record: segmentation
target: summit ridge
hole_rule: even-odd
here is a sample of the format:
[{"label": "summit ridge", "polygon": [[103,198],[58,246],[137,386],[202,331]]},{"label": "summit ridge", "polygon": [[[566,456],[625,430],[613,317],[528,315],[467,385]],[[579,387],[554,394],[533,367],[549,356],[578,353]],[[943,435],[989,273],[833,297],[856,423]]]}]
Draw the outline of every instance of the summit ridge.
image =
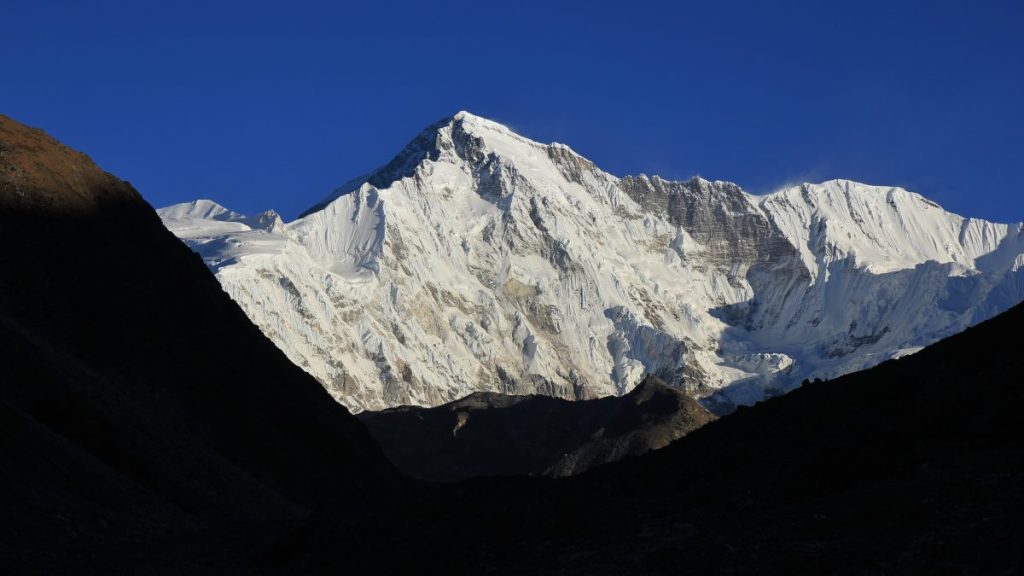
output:
[{"label": "summit ridge", "polygon": [[831,378],[907,354],[1005,310],[1024,298],[1024,273],[1016,263],[1024,252],[1024,225],[992,223],[949,213],[921,195],[902,189],[838,180],[792,186],[757,197],[732,183],[698,178],[674,182],[655,176],[613,176],[564,145],[536,143],[493,121],[463,111],[428,126],[386,165],[345,185],[293,222],[259,228],[238,219],[229,223],[180,218],[180,209],[161,209],[165,224],[203,257],[225,289],[290,359],[316,377],[337,400],[356,411],[409,404],[436,406],[481,390],[580,399],[626,393],[650,372],[720,413],[791,390],[806,378]]}]

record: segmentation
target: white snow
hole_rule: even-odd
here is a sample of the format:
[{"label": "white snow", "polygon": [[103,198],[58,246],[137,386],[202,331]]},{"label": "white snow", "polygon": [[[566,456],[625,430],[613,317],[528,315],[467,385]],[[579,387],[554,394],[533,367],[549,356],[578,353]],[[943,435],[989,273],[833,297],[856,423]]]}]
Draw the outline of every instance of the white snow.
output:
[{"label": "white snow", "polygon": [[[994,252],[1008,235],[1009,226],[975,219],[967,219],[947,212],[922,196],[899,188],[872,186],[846,180],[834,180],[819,184],[804,184],[756,199],[764,210],[800,250],[805,263],[816,277],[823,266],[851,255],[856,264],[878,274],[911,268],[924,262],[955,263],[970,268],[980,256]],[[832,249],[823,262],[818,259],[825,247]]]},{"label": "white snow", "polygon": [[[671,183],[652,176],[636,186],[602,171],[564,145],[534,143],[493,122],[463,112],[419,135],[396,165],[347,184],[309,215],[285,225],[273,212],[247,217],[205,200],[160,209],[166,226],[201,254],[224,287],[260,328],[297,364],[315,376],[336,399],[356,411],[405,404],[437,405],[479,390],[586,397],[625,393],[648,372],[656,372],[711,405],[750,403],[793,388],[804,378],[831,377],[905,354],[1008,308],[1024,297],[1024,228],[961,218],[906,190],[839,181],[801,185],[762,197],[749,196],[727,182]],[[667,190],[668,205],[653,190]]]}]

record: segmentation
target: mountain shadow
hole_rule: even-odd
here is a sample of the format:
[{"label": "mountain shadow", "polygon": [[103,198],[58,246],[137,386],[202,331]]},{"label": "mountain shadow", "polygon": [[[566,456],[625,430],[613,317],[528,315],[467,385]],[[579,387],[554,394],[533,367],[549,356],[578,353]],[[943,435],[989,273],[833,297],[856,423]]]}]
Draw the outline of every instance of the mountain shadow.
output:
[{"label": "mountain shadow", "polygon": [[226,559],[240,532],[267,539],[287,531],[293,522],[323,507],[347,508],[354,516],[367,500],[387,500],[405,485],[359,422],[267,340],[216,282],[201,260],[164,228],[153,210],[130,185],[99,169],[86,156],[66,148],[42,132],[0,115],[0,244],[0,339],[0,502],[5,524],[0,536],[0,564],[11,573],[85,572],[115,566],[126,572],[195,570],[193,554],[183,554],[182,533]]},{"label": "mountain shadow", "polygon": [[[404,512],[402,519],[361,526],[356,547],[346,550],[343,563],[351,569],[448,571],[457,573],[642,574],[717,573],[793,574],[942,573],[1009,574],[1024,568],[1020,542],[1024,532],[1024,360],[1020,345],[1024,304],[913,355],[831,381],[811,383],[788,394],[724,416],[662,449],[563,479],[482,479],[458,485]],[[316,568],[337,567],[343,560],[322,549]]]},{"label": "mountain shadow", "polygon": [[174,239],[133,189],[43,134],[0,116],[0,339],[0,565],[9,573],[252,574],[372,573],[525,574],[829,573],[834,574],[1013,574],[1024,570],[1024,402],[1023,305],[910,356],[823,383],[814,383],[707,424],[664,448],[565,478],[505,477],[435,485],[407,481],[394,470],[362,425],[271,344],[224,293],[196,255]]},{"label": "mountain shadow", "polygon": [[433,408],[405,407],[358,414],[390,460],[402,471],[415,478],[434,481],[456,481],[480,476],[529,475],[566,476],[581,473],[595,466],[660,448],[715,419],[699,403],[650,374],[626,396],[570,401],[544,396],[511,396],[494,393],[476,393],[457,401]]}]

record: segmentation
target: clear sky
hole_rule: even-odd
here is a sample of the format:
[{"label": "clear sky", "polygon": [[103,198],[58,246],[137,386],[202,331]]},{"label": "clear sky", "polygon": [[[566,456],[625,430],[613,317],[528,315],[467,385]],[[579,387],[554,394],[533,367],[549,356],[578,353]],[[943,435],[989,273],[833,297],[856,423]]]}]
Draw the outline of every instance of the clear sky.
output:
[{"label": "clear sky", "polygon": [[384,163],[427,124],[463,109],[501,122],[536,140],[565,142],[613,174],[656,173],[668,178],[703,177],[735,181],[753,193],[765,193],[791,182],[841,178],[913,188],[958,213],[1004,221],[1024,221],[1024,142],[1024,1],[688,2],[617,1],[317,2],[74,2],[4,1],[0,47],[0,112],[44,129],[132,183],[156,206],[205,196],[246,213],[273,207],[290,219],[348,179]]}]

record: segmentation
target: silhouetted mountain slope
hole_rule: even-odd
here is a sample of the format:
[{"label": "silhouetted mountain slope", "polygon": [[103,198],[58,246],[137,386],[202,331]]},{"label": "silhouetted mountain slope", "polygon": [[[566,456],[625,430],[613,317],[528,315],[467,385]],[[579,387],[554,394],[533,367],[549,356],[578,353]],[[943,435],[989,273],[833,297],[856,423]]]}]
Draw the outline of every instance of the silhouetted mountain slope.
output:
[{"label": "silhouetted mountain slope", "polygon": [[956,573],[1003,574],[1021,572],[1024,507],[1024,362],[1020,337],[1024,314],[1022,306],[914,355],[832,381],[808,386],[708,424],[661,450],[613,463],[571,478],[490,478],[450,485],[420,485],[400,480],[362,426],[266,340],[219,288],[199,259],[161,227],[154,213],[129,186],[42,134],[0,117],[0,378],[0,566],[9,573],[293,573],[461,573],[632,574],[659,573]]},{"label": "silhouetted mountain slope", "polygon": [[682,392],[651,375],[625,396],[573,402],[546,396],[510,396],[494,393],[475,393],[463,399],[434,408],[404,407],[358,414],[388,457],[403,472],[423,480],[452,481],[484,476],[524,474],[558,476],[577,474],[598,465],[659,448],[715,419],[710,413]]},{"label": "silhouetted mountain slope", "polygon": [[[557,481],[534,479],[483,480],[462,484],[411,511],[399,522],[360,527],[358,553],[344,556],[351,569],[399,570],[412,568],[470,573],[632,574],[637,573],[953,573],[1006,574],[1024,568],[1020,544],[1024,522],[1024,360],[1020,341],[1024,307],[1018,306],[1003,315],[908,357],[829,382],[811,385],[712,422],[663,449]],[[330,553],[309,555],[331,567]],[[383,564],[377,542],[389,551]]]},{"label": "silhouetted mountain slope", "polygon": [[[394,494],[402,483],[361,425],[268,341],[225,294],[198,257],[167,232],[150,206],[126,183],[98,169],[89,159],[43,134],[0,115],[0,283],[0,497],[5,529],[0,535],[0,564],[17,572],[65,569],[75,561],[147,548],[146,542],[179,534],[221,530],[225,526],[291,521],[323,506],[361,508],[369,500]],[[140,571],[160,555],[154,550],[124,571]]]}]

